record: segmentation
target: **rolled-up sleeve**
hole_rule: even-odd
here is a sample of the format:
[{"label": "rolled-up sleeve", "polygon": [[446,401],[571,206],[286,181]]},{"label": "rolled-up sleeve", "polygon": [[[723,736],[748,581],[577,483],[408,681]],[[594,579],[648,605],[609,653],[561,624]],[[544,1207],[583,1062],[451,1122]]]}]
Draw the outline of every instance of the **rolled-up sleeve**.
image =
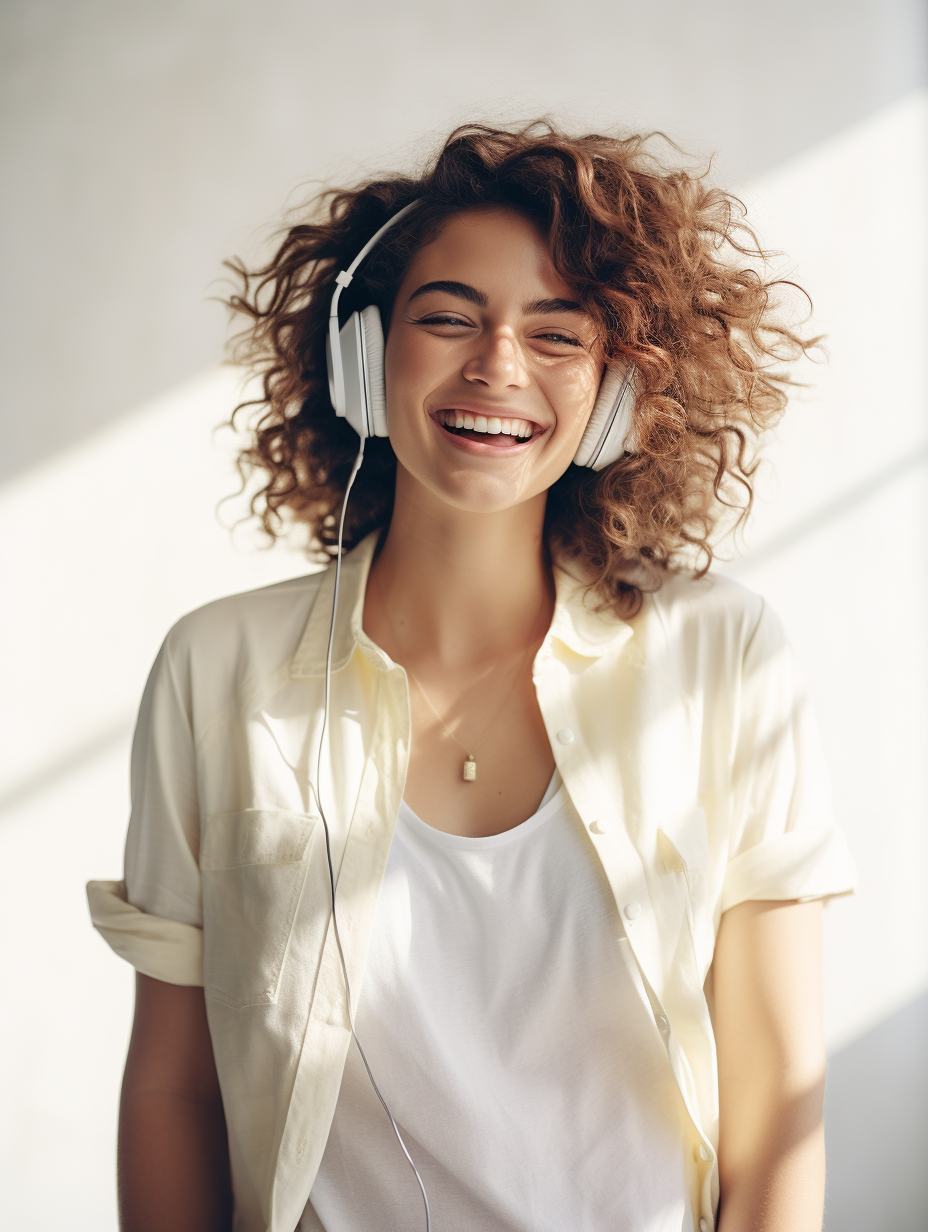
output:
[{"label": "rolled-up sleeve", "polygon": [[196,763],[189,690],[179,678],[172,661],[169,636],[154,663],[142,698],[133,741],[131,764],[131,811],[126,843],[124,881],[91,881],[86,889],[93,924],[116,953],[142,973],[173,984],[202,985],[203,938],[200,872],[198,864],[200,827]]},{"label": "rolled-up sleeve", "polygon": [[833,820],[830,787],[817,726],[788,641],[776,616],[764,605],[757,625],[747,645],[743,660],[739,707],[732,761],[732,818],[729,856],[722,892],[722,912],[746,900],[822,899],[854,891],[857,872],[840,828]]},{"label": "rolled-up sleeve", "polygon": [[203,985],[203,936],[201,928],[146,912],[128,902],[125,881],[90,881],[86,887],[93,924],[116,954],[128,961],[140,972],[165,982],[183,985]]}]

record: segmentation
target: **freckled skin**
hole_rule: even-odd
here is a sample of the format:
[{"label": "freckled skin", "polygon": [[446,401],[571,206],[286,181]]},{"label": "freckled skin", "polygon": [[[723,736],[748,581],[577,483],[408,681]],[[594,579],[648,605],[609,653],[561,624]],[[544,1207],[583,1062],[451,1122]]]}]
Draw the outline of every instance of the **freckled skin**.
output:
[{"label": "freckled skin", "polygon": [[[398,290],[388,331],[385,359],[388,427],[398,462],[394,510],[386,540],[371,573],[364,609],[364,629],[410,673],[412,736],[404,796],[420,817],[439,828],[474,837],[498,833],[520,823],[535,810],[552,775],[553,757],[534,691],[531,663],[550,623],[554,590],[541,539],[547,490],[571,464],[594,405],[604,366],[594,321],[580,307],[576,292],[556,273],[544,238],[530,221],[507,209],[470,210],[449,220],[433,242],[418,251]],[[533,437],[503,448],[480,438],[458,436],[441,426],[439,411],[458,408],[469,414],[523,419],[537,425]],[[464,781],[461,763],[469,750],[478,758],[476,779]],[[447,736],[447,722],[454,723],[458,739],[475,745],[464,750]]]},{"label": "freckled skin", "polygon": [[[391,441],[401,469],[449,504],[473,511],[500,510],[544,493],[566,469],[576,451],[594,403],[604,368],[593,323],[585,313],[525,313],[524,307],[542,299],[576,300],[576,293],[557,275],[540,232],[522,216],[502,209],[468,211],[449,220],[435,241],[418,251],[398,291],[387,340],[385,362],[388,420]],[[473,399],[524,415],[546,428],[542,438],[510,456],[500,450],[487,457],[467,456],[443,439],[428,411]],[[466,284],[486,294],[485,308],[440,290],[409,300],[419,286],[438,279]],[[449,316],[459,324],[440,323]]]}]

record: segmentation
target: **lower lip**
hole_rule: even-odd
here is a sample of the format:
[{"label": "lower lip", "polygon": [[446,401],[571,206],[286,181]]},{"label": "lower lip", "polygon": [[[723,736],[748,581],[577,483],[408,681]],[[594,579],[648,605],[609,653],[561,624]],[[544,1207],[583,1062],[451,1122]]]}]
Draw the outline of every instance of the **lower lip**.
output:
[{"label": "lower lip", "polygon": [[[462,451],[471,455],[500,457],[505,456],[510,456],[524,452],[543,433],[535,432],[530,438],[520,438],[516,444],[507,445],[477,441],[459,436],[448,430],[436,419],[430,417],[437,430],[444,439]],[[495,434],[505,438],[507,434]]]}]

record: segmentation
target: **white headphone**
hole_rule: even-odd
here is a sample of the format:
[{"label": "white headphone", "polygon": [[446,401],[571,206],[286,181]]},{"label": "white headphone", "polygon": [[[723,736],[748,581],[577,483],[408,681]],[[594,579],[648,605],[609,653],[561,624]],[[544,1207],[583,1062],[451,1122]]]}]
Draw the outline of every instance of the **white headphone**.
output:
[{"label": "white headphone", "polygon": [[[338,304],[342,290],[350,284],[359,265],[385,232],[416,205],[414,201],[399,211],[375,233],[345,270],[338,274],[330,309],[326,348],[330,396],[337,415],[345,418],[361,437],[388,437],[384,371],[384,338],[379,309],[373,304],[352,313],[341,330],[338,324]],[[632,446],[635,393],[633,379],[636,368],[613,364],[607,366],[590,419],[573,460],[576,465],[600,470],[621,457]]]}]

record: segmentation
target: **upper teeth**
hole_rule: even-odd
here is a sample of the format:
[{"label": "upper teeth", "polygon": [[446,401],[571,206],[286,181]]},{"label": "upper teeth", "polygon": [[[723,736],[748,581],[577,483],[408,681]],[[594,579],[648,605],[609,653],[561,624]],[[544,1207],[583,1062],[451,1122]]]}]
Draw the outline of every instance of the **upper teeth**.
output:
[{"label": "upper teeth", "polygon": [[505,434],[515,437],[526,438],[532,435],[533,427],[530,422],[520,419],[506,419],[490,416],[477,415],[453,410],[439,411],[438,418],[445,426],[468,429],[487,434]]}]

